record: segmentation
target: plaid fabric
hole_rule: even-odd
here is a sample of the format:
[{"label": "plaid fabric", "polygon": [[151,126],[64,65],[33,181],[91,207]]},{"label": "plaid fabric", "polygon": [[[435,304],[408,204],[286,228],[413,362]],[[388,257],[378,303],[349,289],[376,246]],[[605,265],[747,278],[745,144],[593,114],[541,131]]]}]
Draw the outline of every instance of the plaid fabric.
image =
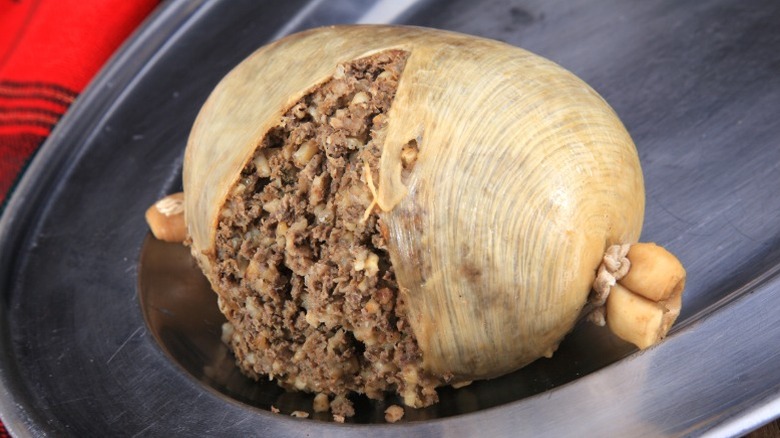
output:
[{"label": "plaid fabric", "polygon": [[0,0],[0,206],[4,204],[19,176],[31,157],[81,91],[113,52],[158,3],[158,0]]},{"label": "plaid fabric", "polygon": [[[61,117],[95,74],[117,48],[155,7],[160,0],[0,0],[0,213],[27,163],[50,133]],[[0,438],[10,436],[0,422]]]}]

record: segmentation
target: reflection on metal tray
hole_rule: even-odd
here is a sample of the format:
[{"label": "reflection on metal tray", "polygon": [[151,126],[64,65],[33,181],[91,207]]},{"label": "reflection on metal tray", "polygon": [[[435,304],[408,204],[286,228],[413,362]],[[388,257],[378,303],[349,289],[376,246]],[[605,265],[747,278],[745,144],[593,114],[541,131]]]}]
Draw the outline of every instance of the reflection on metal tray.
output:
[{"label": "reflection on metal tray", "polygon": [[[337,436],[540,435],[604,436],[738,434],[780,415],[780,318],[771,310],[780,307],[780,146],[780,27],[779,2],[722,0],[698,3],[652,0],[647,2],[504,0],[254,2],[249,0],[170,1],[140,30],[77,101],[35,159],[0,220],[1,362],[0,414],[15,435],[93,435],[107,431],[145,435],[196,434],[200,435]],[[211,89],[228,70],[262,44],[296,30],[335,23],[387,21],[449,29],[503,40],[552,59],[590,83],[615,108],[636,141],[645,174],[647,207],[643,240],[663,243],[681,258],[689,274],[683,314],[669,339],[640,354],[597,328],[579,327],[551,360],[543,359],[516,373],[459,390],[443,389],[439,405],[419,411],[408,411],[403,423],[342,425],[267,413],[270,403],[289,411],[309,400],[238,376],[219,341],[219,319],[209,295],[205,284],[192,270],[186,250],[148,239],[143,210],[163,194],[179,189],[182,154],[192,120]],[[357,424],[381,420],[382,403],[360,402]]]}]

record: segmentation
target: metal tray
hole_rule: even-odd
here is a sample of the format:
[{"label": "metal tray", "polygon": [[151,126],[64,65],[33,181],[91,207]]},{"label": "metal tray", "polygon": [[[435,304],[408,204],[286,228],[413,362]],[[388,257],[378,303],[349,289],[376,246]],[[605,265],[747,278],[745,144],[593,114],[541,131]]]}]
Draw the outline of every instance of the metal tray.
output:
[{"label": "metal tray", "polygon": [[[74,435],[375,436],[550,436],[739,435],[780,415],[780,271],[780,2],[719,0],[696,3],[653,0],[642,2],[539,0],[335,1],[168,0],[126,44],[71,108],[32,162],[0,220],[0,415],[14,436]],[[183,249],[150,240],[143,218],[144,209],[160,196],[180,188],[182,154],[190,126],[210,90],[228,70],[261,45],[288,33],[320,25],[357,22],[390,22],[444,28],[503,40],[554,60],[586,80],[611,103],[635,139],[645,173],[647,210],[642,240],[661,242],[680,256],[689,273],[683,313],[668,340],[641,354],[596,327],[578,326],[553,359],[543,359],[511,375],[458,390],[443,389],[439,406],[407,413],[403,423],[381,424],[383,404],[358,400],[358,415],[352,424],[336,424],[318,419],[297,419],[268,412],[271,403],[287,411],[307,403],[305,396],[284,394],[272,386],[241,379],[219,342],[219,320],[208,292]]]}]

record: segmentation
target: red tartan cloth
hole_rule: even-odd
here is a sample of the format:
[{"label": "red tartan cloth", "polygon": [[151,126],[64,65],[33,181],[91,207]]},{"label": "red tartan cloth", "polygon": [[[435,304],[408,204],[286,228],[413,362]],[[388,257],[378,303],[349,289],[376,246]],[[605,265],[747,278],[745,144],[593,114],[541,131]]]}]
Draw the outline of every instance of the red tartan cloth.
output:
[{"label": "red tartan cloth", "polygon": [[[0,0],[0,211],[29,160],[78,95],[117,48],[158,4],[160,0]],[[0,438],[8,437],[8,433],[0,422]]]},{"label": "red tartan cloth", "polygon": [[114,51],[155,7],[160,0],[0,0],[0,205],[4,204],[25,165],[73,101]]}]

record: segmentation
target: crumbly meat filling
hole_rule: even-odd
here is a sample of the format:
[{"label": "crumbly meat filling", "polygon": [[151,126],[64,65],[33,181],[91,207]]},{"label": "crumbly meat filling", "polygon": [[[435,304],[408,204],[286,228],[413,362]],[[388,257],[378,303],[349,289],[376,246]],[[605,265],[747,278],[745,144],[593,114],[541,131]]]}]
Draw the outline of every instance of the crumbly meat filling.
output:
[{"label": "crumbly meat filling", "polygon": [[376,213],[369,180],[378,181],[378,168],[389,111],[408,53],[400,50],[390,50],[339,65],[332,79],[316,87],[292,107],[262,141],[222,209],[218,227],[216,263],[219,274],[219,306],[232,326],[229,342],[241,369],[252,377],[268,376],[286,388],[329,394],[334,415],[349,416],[355,414],[347,395],[355,391],[380,400],[386,391],[397,392],[408,406],[424,407],[438,401],[435,389],[447,379],[426,374],[421,366],[421,355],[410,327],[386,249],[386,227]]}]

